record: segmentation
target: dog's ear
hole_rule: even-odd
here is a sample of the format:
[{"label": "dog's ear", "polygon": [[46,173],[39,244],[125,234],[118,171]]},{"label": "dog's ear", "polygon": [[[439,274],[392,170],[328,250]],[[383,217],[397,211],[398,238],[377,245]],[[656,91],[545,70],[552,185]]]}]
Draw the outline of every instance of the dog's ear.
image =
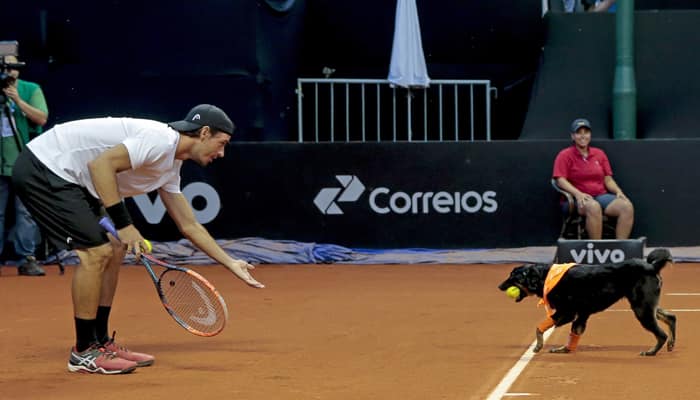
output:
[{"label": "dog's ear", "polygon": [[527,290],[534,294],[542,295],[544,286],[544,282],[548,269],[546,265],[540,264],[532,264],[528,266],[525,272],[525,278],[523,283]]},{"label": "dog's ear", "polygon": [[523,281],[524,271],[528,266],[527,264],[521,265],[513,268],[510,274],[506,280],[505,280],[498,286],[499,290],[503,291],[507,290],[510,286],[517,285],[523,285],[522,279]]}]

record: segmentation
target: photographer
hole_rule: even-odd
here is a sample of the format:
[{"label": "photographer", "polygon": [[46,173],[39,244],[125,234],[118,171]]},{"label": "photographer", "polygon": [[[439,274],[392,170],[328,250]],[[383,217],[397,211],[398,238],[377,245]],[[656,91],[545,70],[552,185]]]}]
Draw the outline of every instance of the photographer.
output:
[{"label": "photographer", "polygon": [[[4,55],[0,61],[2,69],[0,84],[2,91],[0,96],[2,111],[0,115],[0,255],[2,251],[6,234],[5,217],[10,201],[12,168],[18,155],[30,139],[42,132],[42,127],[47,123],[48,111],[45,99],[40,86],[35,83],[19,79],[19,69],[24,63],[19,63],[16,57],[12,55]],[[18,271],[19,275],[40,276],[46,275],[44,271],[36,262],[35,252],[40,236],[37,225],[19,198],[15,194],[14,199],[15,222],[13,235],[15,252],[21,258],[18,263]]]}]

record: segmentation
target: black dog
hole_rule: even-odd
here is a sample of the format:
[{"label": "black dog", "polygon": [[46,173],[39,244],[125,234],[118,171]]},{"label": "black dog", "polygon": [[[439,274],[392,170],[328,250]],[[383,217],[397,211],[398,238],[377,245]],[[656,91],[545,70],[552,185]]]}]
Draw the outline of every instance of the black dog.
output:
[{"label": "black dog", "polygon": [[[513,285],[520,289],[520,295],[515,299],[517,303],[527,296],[535,295],[541,298],[548,310],[549,317],[537,326],[536,333],[537,343],[533,351],[539,352],[543,345],[543,333],[552,326],[561,326],[573,321],[568,345],[550,350],[556,353],[567,353],[575,350],[579,339],[585,330],[587,321],[590,315],[605,310],[623,297],[627,299],[636,317],[643,327],[655,335],[657,342],[651,349],[640,353],[645,356],[654,356],[668,339],[667,350],[672,351],[675,345],[676,333],[676,316],[658,307],[662,282],[660,271],[668,262],[672,262],[671,253],[666,249],[656,249],[649,254],[646,261],[639,259],[632,259],[621,262],[598,265],[527,264],[514,268],[508,278],[497,287],[503,292]],[[657,319],[662,321],[669,327],[670,338],[658,325]],[[560,277],[553,287],[551,278],[558,273]]]}]

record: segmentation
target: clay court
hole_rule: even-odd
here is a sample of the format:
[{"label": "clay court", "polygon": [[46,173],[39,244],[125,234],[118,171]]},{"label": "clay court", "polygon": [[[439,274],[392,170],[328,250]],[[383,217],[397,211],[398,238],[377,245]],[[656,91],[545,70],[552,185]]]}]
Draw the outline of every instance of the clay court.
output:
[{"label": "clay court", "polygon": [[[73,336],[70,290],[72,266],[60,277],[57,267],[49,267],[45,278],[18,277],[13,268],[2,268],[0,279],[0,359],[0,397],[4,399],[171,399],[175,398],[304,400],[309,399],[487,399],[504,379],[515,379],[504,393],[494,393],[491,398],[574,399],[697,399],[696,362],[700,354],[693,337],[700,327],[700,264],[678,263],[664,270],[662,305],[678,315],[678,342],[672,354],[663,349],[656,357],[643,358],[637,354],[654,344],[653,336],[641,328],[625,303],[616,304],[612,310],[592,316],[577,353],[565,355],[545,353],[520,359],[534,340],[534,327],[544,314],[532,297],[516,304],[495,288],[513,265],[261,265],[253,272],[268,288],[261,290],[250,289],[220,266],[194,267],[216,285],[228,303],[231,321],[221,334],[212,338],[195,337],[176,325],[164,311],[145,271],[139,266],[124,266],[113,313],[111,329],[117,329],[117,337],[131,348],[156,354],[156,364],[122,376],[96,376],[68,373],[66,364]],[[568,326],[556,330],[545,344],[545,349],[567,341]],[[518,363],[525,368],[517,375],[508,372]]]}]

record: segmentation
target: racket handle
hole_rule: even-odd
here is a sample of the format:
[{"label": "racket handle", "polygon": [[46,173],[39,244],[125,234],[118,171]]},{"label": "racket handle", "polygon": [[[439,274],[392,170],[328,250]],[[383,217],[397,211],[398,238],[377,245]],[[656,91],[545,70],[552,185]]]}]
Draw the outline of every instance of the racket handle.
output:
[{"label": "racket handle", "polygon": [[[112,234],[115,238],[119,240],[118,232],[112,222],[109,218],[105,216],[100,219],[98,223],[107,231]],[[151,253],[153,249],[151,242],[145,239],[144,238],[144,243],[146,247],[148,253]]]},{"label": "racket handle", "polygon": [[119,236],[117,231],[111,220],[107,217],[103,217],[99,220],[99,224],[107,231],[112,234],[115,238],[119,239]]}]

